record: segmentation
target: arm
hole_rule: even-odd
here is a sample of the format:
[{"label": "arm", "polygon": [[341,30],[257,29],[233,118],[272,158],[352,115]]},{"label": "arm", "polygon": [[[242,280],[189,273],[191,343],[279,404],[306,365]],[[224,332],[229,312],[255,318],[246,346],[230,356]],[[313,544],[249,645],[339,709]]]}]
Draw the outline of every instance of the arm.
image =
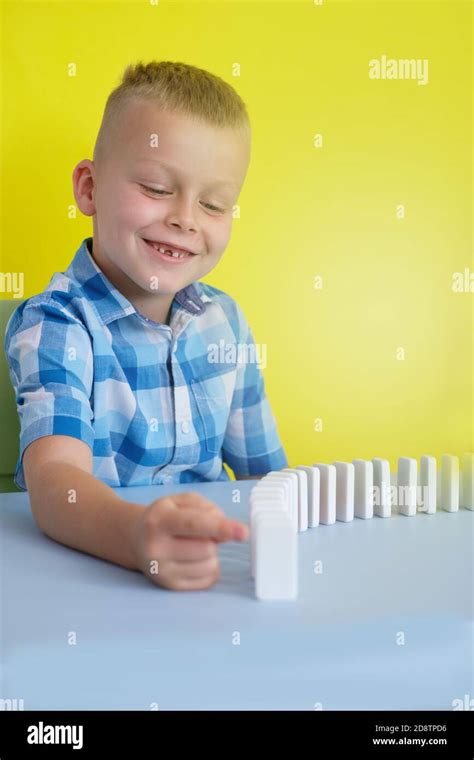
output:
[{"label": "arm", "polygon": [[69,436],[53,435],[37,439],[28,446],[24,454],[24,468],[33,515],[39,527],[44,533],[58,542],[130,569],[142,571],[154,584],[175,590],[200,590],[212,586],[220,576],[217,548],[219,543],[230,540],[245,541],[249,538],[247,525],[226,516],[218,506],[194,491],[160,498],[145,506],[128,502],[117,497],[114,491],[92,475],[92,450],[82,441]]},{"label": "arm", "polygon": [[[95,434],[92,426],[93,412],[90,402],[93,379],[93,357],[91,337],[84,325],[64,304],[56,302],[53,295],[45,294],[43,302],[32,298],[10,323],[5,336],[5,350],[21,423],[20,444],[21,464],[34,518],[41,530],[56,541],[132,569],[137,565],[131,546],[133,527],[146,507],[121,500],[111,489],[93,476],[92,448]],[[74,348],[74,352],[60,351],[61,346]]]},{"label": "arm", "polygon": [[[90,336],[77,317],[51,297],[43,303],[31,302],[10,324],[5,339],[5,349],[21,422],[19,474],[29,492],[32,514],[40,529],[49,537],[65,545],[133,570],[140,570],[156,585],[179,590],[195,590],[209,587],[217,580],[219,571],[217,544],[223,541],[248,539],[248,526],[225,516],[221,509],[198,493],[192,492],[158,498],[148,505],[131,503],[118,497],[112,489],[93,476],[92,446],[96,435],[92,425],[94,412],[90,403],[93,379],[93,356]],[[71,353],[59,350],[61,346],[75,348]]]},{"label": "arm", "polygon": [[288,460],[280,440],[275,419],[266,394],[265,385],[253,334],[243,312],[236,302],[232,302],[235,311],[232,326],[238,345],[248,346],[248,355],[244,354],[242,361],[238,360],[236,370],[236,378],[226,431],[222,447],[223,462],[229,466],[234,473],[236,480],[247,479],[258,480],[268,473],[288,466]]},{"label": "arm", "polygon": [[131,569],[139,569],[133,548],[133,540],[139,519],[146,507],[123,500],[117,496],[111,488],[100,481],[92,473],[92,453],[90,447],[81,440],[65,435],[49,435],[35,440],[26,448],[23,458],[25,477],[28,489],[33,516],[39,527],[47,536],[63,544]]}]

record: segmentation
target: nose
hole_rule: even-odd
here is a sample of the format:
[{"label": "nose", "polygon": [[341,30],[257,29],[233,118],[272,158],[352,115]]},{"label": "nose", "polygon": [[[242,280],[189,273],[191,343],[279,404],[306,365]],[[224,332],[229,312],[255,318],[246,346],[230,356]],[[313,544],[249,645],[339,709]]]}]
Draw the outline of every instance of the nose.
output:
[{"label": "nose", "polygon": [[188,231],[196,231],[197,227],[193,206],[192,199],[183,197],[179,198],[177,197],[172,204],[169,211],[167,221],[171,226]]}]

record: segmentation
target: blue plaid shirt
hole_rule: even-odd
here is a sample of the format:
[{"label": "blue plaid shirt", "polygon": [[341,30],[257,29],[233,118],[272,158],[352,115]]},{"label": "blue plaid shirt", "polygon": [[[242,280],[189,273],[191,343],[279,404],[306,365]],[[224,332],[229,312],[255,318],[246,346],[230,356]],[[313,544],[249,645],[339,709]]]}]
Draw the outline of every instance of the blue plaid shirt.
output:
[{"label": "blue plaid shirt", "polygon": [[23,452],[30,442],[45,435],[68,435],[86,442],[93,451],[93,474],[111,487],[230,480],[223,461],[238,475],[257,475],[289,466],[265,391],[259,362],[243,358],[238,346],[254,344],[253,334],[238,304],[227,293],[198,280],[177,293],[172,303],[168,326],[145,318],[110,282],[90,255],[92,238],[85,238],[65,273],[55,272],[45,291],[22,302],[10,317],[5,334],[5,349],[21,424],[19,457],[14,478],[19,488],[26,490],[22,461]]}]

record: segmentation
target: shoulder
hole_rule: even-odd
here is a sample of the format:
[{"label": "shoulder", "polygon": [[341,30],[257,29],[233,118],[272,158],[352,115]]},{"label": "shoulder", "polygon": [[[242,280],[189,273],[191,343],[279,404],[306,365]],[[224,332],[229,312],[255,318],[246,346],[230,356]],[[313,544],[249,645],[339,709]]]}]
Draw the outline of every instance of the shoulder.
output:
[{"label": "shoulder", "polygon": [[67,283],[62,274],[57,278],[53,277],[47,289],[22,301],[10,314],[6,326],[4,337],[4,349],[7,353],[11,342],[15,336],[15,342],[27,335],[29,345],[39,347],[40,343],[49,343],[53,335],[58,338],[61,333],[73,330],[77,335],[82,334],[87,341],[86,333],[90,333],[84,315],[84,310],[81,304],[82,294],[77,286],[70,279]]},{"label": "shoulder", "polygon": [[7,334],[15,332],[19,329],[24,329],[45,319],[62,321],[66,320],[86,327],[81,306],[85,296],[77,283],[62,273],[55,273],[46,289],[39,293],[25,299],[11,312],[6,330]]}]

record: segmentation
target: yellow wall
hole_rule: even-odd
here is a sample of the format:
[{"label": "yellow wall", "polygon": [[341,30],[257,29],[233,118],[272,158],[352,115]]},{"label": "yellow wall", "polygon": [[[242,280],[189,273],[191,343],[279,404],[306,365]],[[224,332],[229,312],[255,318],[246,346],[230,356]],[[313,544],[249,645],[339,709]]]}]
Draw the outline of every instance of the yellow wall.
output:
[{"label": "yellow wall", "polygon": [[[471,104],[472,6],[470,2],[295,2],[3,2],[2,215],[1,271],[25,271],[25,298],[44,289],[54,271],[64,271],[85,236],[92,234],[91,218],[71,218],[73,166],[91,153],[106,98],[129,61],[159,59],[179,60],[205,68],[233,83],[249,107],[254,137],[252,160],[230,246],[218,267],[204,280],[230,293],[241,305],[253,329],[256,342],[267,345],[266,387],[291,465],[378,456],[390,459],[393,469],[398,457],[473,451],[473,292],[452,292],[453,272],[474,273],[472,253],[472,127]],[[369,80],[369,60],[385,55],[394,59],[428,59],[429,83],[406,79]],[[322,134],[323,147],[314,147],[315,134]],[[67,75],[71,62],[77,66],[76,77]],[[314,289],[316,276],[322,276],[322,289]],[[240,64],[240,76],[233,76],[233,65]],[[315,430],[315,419],[322,419],[322,430]],[[396,210],[404,205],[404,219]]]}]

